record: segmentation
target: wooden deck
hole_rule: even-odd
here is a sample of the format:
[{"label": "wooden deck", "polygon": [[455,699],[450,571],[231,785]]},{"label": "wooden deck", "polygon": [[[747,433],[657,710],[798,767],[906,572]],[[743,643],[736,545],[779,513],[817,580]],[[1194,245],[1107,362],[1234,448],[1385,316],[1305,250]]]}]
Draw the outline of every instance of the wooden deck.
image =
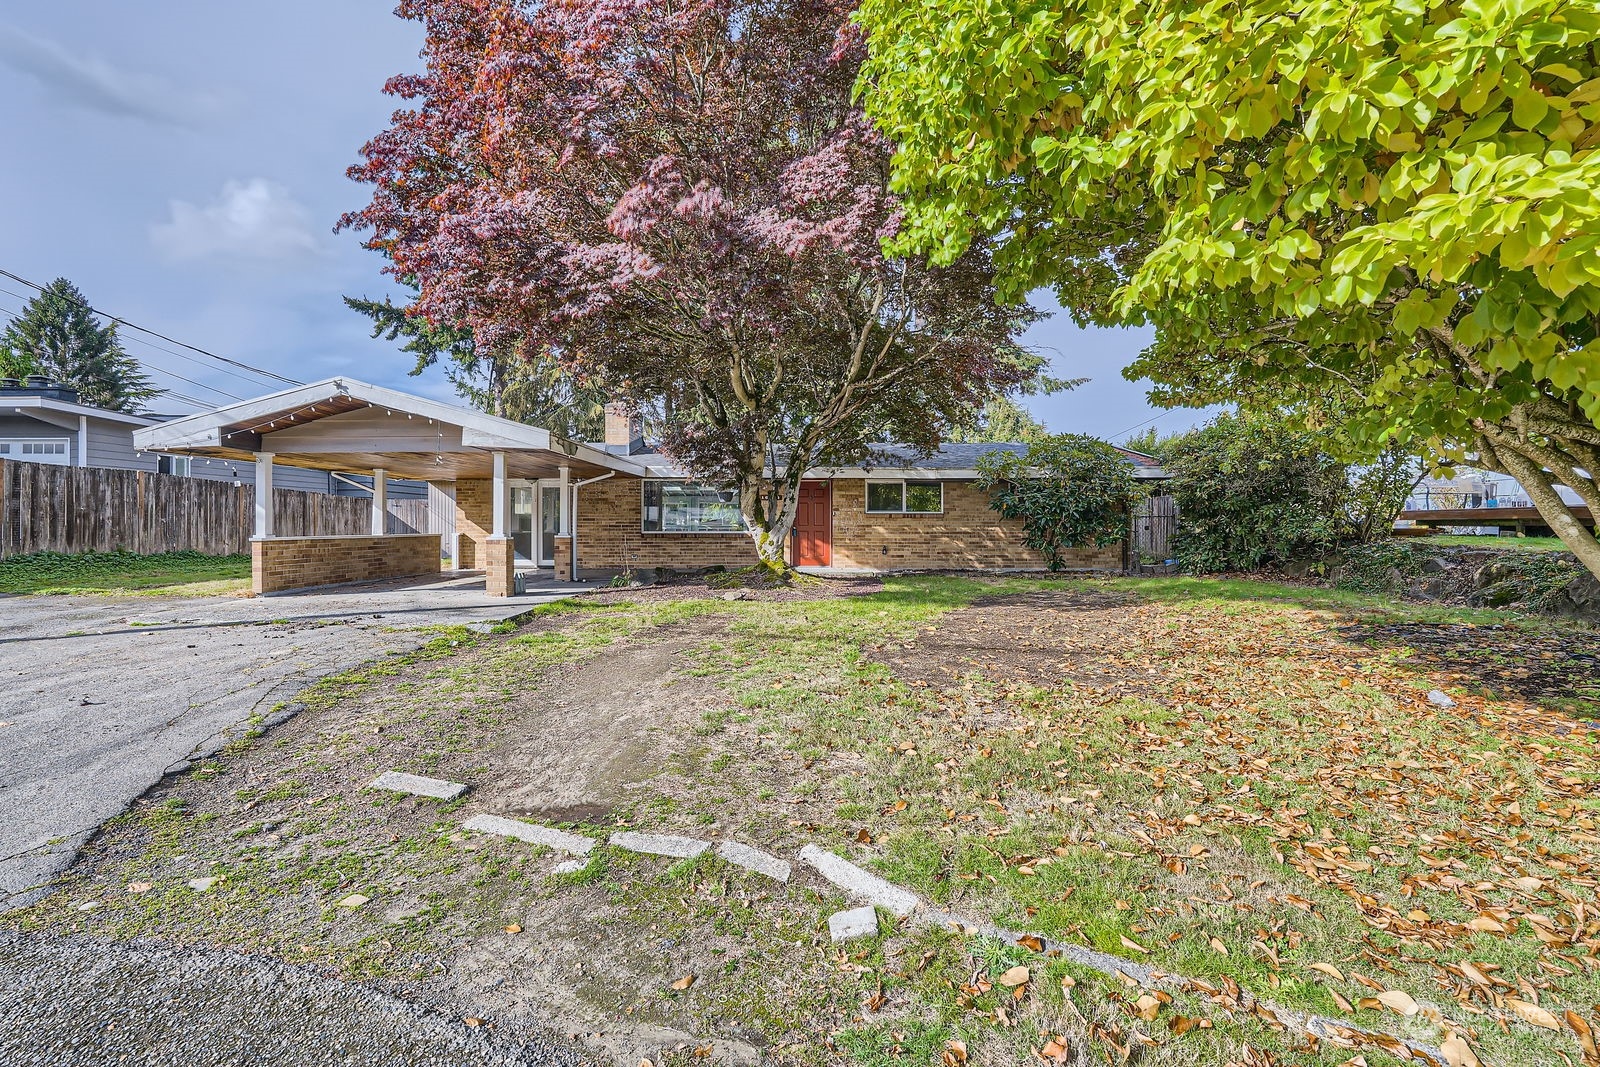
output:
[{"label": "wooden deck", "polygon": [[[1550,530],[1547,522],[1534,507],[1481,507],[1477,508],[1432,509],[1403,511],[1398,518],[1428,527],[1449,526],[1492,526],[1516,528],[1520,533],[1532,530]],[[1588,506],[1572,505],[1571,510],[1576,518],[1592,529],[1597,525]]]}]

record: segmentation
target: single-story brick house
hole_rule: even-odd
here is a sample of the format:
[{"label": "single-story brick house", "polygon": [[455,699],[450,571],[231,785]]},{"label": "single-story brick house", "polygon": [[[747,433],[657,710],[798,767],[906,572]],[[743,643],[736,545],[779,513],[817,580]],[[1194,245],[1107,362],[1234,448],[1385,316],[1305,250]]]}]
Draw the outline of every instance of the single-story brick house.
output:
[{"label": "single-story brick house", "polygon": [[[134,441],[142,449],[252,463],[260,499],[279,466],[367,474],[380,501],[392,476],[428,482],[431,499],[454,501],[448,529],[425,534],[321,538],[276,538],[270,513],[257,509],[254,580],[257,593],[438,570],[440,531],[453,546],[456,568],[485,571],[490,595],[511,595],[517,568],[544,567],[559,581],[631,572],[749,565],[757,559],[731,493],[693,481],[666,457],[646,449],[637,423],[618,411],[607,412],[605,441],[593,444],[564,440],[542,429],[346,378],[336,378],[137,430]],[[973,483],[980,454],[1022,445],[948,445],[929,458],[884,445],[889,461],[868,467],[808,471],[788,558],[798,566],[845,572],[933,569],[1043,569],[1039,554],[1023,546],[1020,524],[999,518]],[[1080,549],[1068,557],[1075,568],[1113,570],[1122,567],[1122,548]],[[1127,453],[1138,479],[1160,480],[1166,476],[1149,456]]]}]

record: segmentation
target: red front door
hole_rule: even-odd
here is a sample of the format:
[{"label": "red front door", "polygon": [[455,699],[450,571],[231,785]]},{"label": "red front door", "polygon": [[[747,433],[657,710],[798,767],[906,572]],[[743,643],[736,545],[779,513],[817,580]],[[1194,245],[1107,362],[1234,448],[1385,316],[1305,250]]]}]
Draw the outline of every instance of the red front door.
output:
[{"label": "red front door", "polygon": [[794,525],[794,565],[799,566],[831,566],[831,483],[823,480],[811,480],[800,483],[797,513]]}]

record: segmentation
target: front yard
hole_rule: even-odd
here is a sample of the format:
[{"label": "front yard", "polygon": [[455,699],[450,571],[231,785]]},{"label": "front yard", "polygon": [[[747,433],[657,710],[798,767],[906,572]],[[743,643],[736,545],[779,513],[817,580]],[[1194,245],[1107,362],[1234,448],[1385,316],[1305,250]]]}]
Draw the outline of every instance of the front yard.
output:
[{"label": "front yard", "polygon": [[[12,925],[216,943],[402,986],[477,1025],[553,1024],[613,1062],[715,1060],[882,1065],[990,1063],[1303,1064],[1400,1064],[1388,1038],[1344,1048],[1281,1025],[1281,1009],[1311,1011],[1446,1050],[1454,1064],[1600,1063],[1589,1028],[1600,1027],[1600,835],[1593,717],[1600,713],[1600,634],[1573,626],[1245,582],[919,578],[889,579],[879,592],[813,586],[817,599],[676,597],[671,589],[611,593],[555,604],[513,632],[443,634],[425,650],[321,683],[298,718],[159,787],[93,841],[62,893],[8,920]],[[787,858],[813,843],[864,864],[958,917],[1101,950],[1191,981],[1155,991],[1019,945],[880,915],[879,938],[833,946],[825,922],[845,899],[803,867],[785,886],[707,856],[678,863],[600,846],[582,871],[551,875],[558,854],[459,828],[484,810],[566,826],[600,839],[617,827],[746,842]],[[362,790],[376,774],[393,768],[469,782],[474,792],[451,805]]]}]

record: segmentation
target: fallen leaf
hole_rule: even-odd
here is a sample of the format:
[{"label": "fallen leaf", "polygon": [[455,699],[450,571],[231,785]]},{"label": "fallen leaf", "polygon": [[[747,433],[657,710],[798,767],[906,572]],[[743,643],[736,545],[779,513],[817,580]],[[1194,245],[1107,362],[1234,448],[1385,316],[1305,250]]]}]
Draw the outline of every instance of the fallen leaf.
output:
[{"label": "fallen leaf", "polygon": [[966,1064],[968,1057],[967,1045],[959,1039],[953,1039],[945,1045],[941,1057],[944,1067],[962,1067]]},{"label": "fallen leaf", "polygon": [[1343,974],[1336,966],[1327,963],[1317,962],[1309,965],[1310,969],[1316,970],[1336,979],[1340,981],[1346,980]]},{"label": "fallen leaf", "polygon": [[523,928],[519,924],[513,923],[505,926],[505,932],[512,934],[516,934],[522,932]]},{"label": "fallen leaf", "polygon": [[1440,1051],[1444,1053],[1449,1067],[1481,1067],[1481,1063],[1467,1042],[1458,1034],[1452,1034],[1440,1043]]},{"label": "fallen leaf", "polygon": [[1139,997],[1135,1003],[1135,1011],[1138,1017],[1146,1021],[1153,1021],[1160,1012],[1161,1002],[1156,998],[1148,994],[1144,994]]},{"label": "fallen leaf", "polygon": [[1025,984],[1030,980],[1031,974],[1030,969],[1025,966],[1016,966],[1009,969],[999,976],[999,984],[1009,987],[1017,987]]},{"label": "fallen leaf", "polygon": [[1041,1057],[1058,1062],[1064,1061],[1067,1055],[1067,1048],[1056,1040],[1051,1038],[1038,1052]]},{"label": "fallen leaf", "polygon": [[1489,915],[1479,915],[1468,921],[1465,925],[1473,931],[1495,933],[1507,933],[1507,928],[1503,923]]},{"label": "fallen leaf", "polygon": [[1553,1013],[1533,1003],[1515,998],[1506,998],[1506,1003],[1516,1015],[1525,1021],[1533,1025],[1552,1030],[1561,1030],[1561,1022]]},{"label": "fallen leaf", "polygon": [[1149,954],[1149,950],[1135,942],[1125,936],[1119,935],[1119,942],[1127,949],[1143,954]]},{"label": "fallen leaf", "polygon": [[1226,945],[1218,938],[1212,935],[1209,939],[1208,944],[1214,951],[1223,956],[1229,955]]},{"label": "fallen leaf", "polygon": [[1377,997],[1379,1002],[1400,1014],[1404,1016],[1415,1015],[1420,1009],[1414,999],[1402,990],[1392,989],[1379,993]]},{"label": "fallen leaf", "polygon": [[1575,1012],[1569,1009],[1563,1013],[1564,1020],[1577,1036],[1586,1061],[1590,1063],[1600,1063],[1600,1049],[1591,1029],[1585,1020]]},{"label": "fallen leaf", "polygon": [[1028,949],[1033,952],[1039,953],[1044,951],[1044,945],[1042,940],[1036,936],[1032,935],[1025,935],[1018,938],[1018,944]]},{"label": "fallen leaf", "polygon": [[463,1018],[463,1023],[469,1027],[478,1027],[483,1025],[484,1021],[481,1017],[467,1016]]},{"label": "fallen leaf", "polygon": [[153,884],[146,882],[137,882],[132,882],[127,885],[127,892],[133,894],[140,894],[145,893],[151,890]]},{"label": "fallen leaf", "polygon": [[670,988],[675,991],[685,991],[693,985],[697,977],[693,972],[671,983]]}]

